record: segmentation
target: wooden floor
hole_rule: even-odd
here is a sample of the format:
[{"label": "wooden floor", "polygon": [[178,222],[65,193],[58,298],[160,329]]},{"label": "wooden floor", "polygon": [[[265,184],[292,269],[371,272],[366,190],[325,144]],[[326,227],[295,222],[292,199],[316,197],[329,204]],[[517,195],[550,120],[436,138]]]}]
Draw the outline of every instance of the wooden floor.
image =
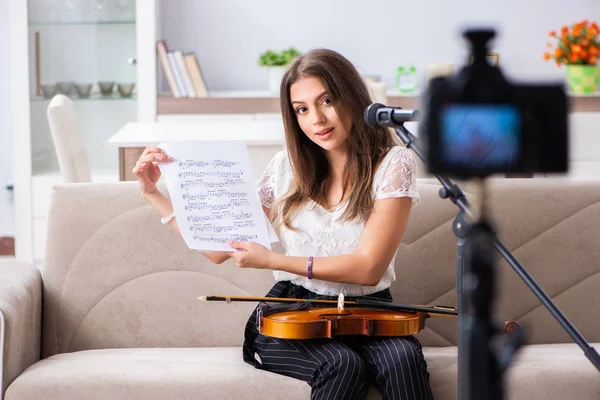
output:
[{"label": "wooden floor", "polygon": [[15,254],[15,242],[13,237],[9,237],[3,236],[5,237],[0,237],[0,256],[14,256]]},{"label": "wooden floor", "polygon": [[0,256],[15,256],[15,242],[14,235],[15,237],[14,220],[14,205],[12,185],[0,186]]}]

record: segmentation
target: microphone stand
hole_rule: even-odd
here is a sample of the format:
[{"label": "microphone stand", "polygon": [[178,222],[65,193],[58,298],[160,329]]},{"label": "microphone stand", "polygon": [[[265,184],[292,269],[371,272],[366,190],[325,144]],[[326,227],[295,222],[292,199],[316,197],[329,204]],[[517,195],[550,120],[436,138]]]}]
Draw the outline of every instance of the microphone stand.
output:
[{"label": "microphone stand", "polygon": [[[523,333],[518,329],[511,342],[506,343],[504,351],[497,360],[487,353],[488,361],[493,361],[497,365],[479,365],[481,369],[486,370],[496,377],[487,377],[488,388],[483,387],[486,383],[485,379],[471,379],[478,366],[472,365],[466,368],[469,361],[485,359],[486,355],[478,354],[469,354],[468,350],[477,351],[473,344],[467,341],[468,328],[473,326],[473,319],[469,317],[469,312],[477,314],[478,304],[469,304],[465,295],[464,279],[465,273],[476,274],[476,271],[468,271],[465,259],[465,246],[467,242],[467,235],[473,228],[468,221],[474,221],[474,214],[468,201],[459,186],[440,174],[433,174],[443,186],[439,192],[441,198],[450,200],[459,207],[459,211],[453,222],[453,232],[458,238],[456,270],[457,269],[456,283],[458,318],[458,399],[476,400],[478,397],[468,397],[466,393],[485,393],[495,389],[494,383],[508,366],[510,360],[520,345]],[[600,355],[586,340],[583,336],[561,312],[549,297],[500,240],[485,221],[476,223],[474,248],[482,249],[489,245],[494,247],[538,298],[541,302],[580,348],[593,365],[600,371]],[[481,291],[490,289],[490,279],[493,280],[493,273],[490,269],[490,260],[478,256],[473,250],[470,255],[474,258],[474,266],[486,266],[484,274],[492,273],[492,276],[484,276],[484,287],[479,283],[469,286],[479,286],[479,288],[468,288],[475,300],[490,301],[492,300]],[[425,159],[417,145],[417,138],[402,124],[397,124],[394,129],[396,134],[407,148],[411,150],[425,163]],[[485,235],[489,237],[490,242],[486,243]],[[485,342],[486,349],[492,349]],[[482,378],[482,372],[475,374]],[[468,370],[471,376],[465,375]],[[466,310],[470,306],[473,310]]]}]

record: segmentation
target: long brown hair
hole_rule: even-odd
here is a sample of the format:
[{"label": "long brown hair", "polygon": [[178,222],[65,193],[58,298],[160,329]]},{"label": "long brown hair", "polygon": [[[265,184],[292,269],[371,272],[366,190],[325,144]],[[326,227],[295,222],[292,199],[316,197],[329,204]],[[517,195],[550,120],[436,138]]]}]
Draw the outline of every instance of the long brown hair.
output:
[{"label": "long brown hair", "polygon": [[344,173],[342,201],[347,201],[347,206],[340,219],[350,221],[357,217],[366,220],[373,206],[372,185],[376,168],[387,153],[396,143],[391,132],[385,129],[369,127],[363,120],[364,111],[371,101],[367,86],[352,63],[337,52],[326,49],[314,49],[293,60],[282,78],[280,99],[288,154],[293,172],[294,180],[287,194],[280,199],[272,209],[272,220],[279,213],[281,223],[289,229],[294,229],[291,225],[291,218],[301,206],[311,199],[321,205],[325,206],[330,167],[325,150],[310,140],[301,129],[291,102],[290,89],[292,84],[304,77],[314,77],[321,80],[338,115],[349,115],[353,125],[347,139],[348,157]]}]

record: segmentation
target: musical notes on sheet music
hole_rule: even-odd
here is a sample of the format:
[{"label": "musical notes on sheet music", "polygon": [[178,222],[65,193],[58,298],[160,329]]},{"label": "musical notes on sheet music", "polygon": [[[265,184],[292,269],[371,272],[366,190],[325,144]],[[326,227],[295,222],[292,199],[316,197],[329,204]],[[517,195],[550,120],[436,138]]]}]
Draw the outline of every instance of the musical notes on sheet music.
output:
[{"label": "musical notes on sheet music", "polygon": [[179,187],[183,190],[184,209],[191,212],[187,219],[191,231],[196,234],[196,238],[202,237],[206,240],[220,242],[226,235],[229,241],[241,229],[255,227],[251,212],[243,209],[249,205],[248,192],[243,190],[244,179],[244,171],[239,168],[240,162],[220,159],[208,160],[183,160],[178,163]]},{"label": "musical notes on sheet music", "polygon": [[225,244],[232,240],[245,241],[254,240],[270,248],[268,229],[256,190],[246,147],[237,143],[233,146],[229,144],[218,148],[214,142],[208,142],[185,144],[172,142],[161,146],[166,153],[176,159],[165,168],[161,164],[161,170],[167,173],[167,182],[182,234],[190,247],[205,250],[232,250]]},{"label": "musical notes on sheet music", "polygon": [[209,161],[188,159],[189,160],[184,160],[179,162],[179,168],[183,170],[192,168],[197,167],[211,167],[215,168],[224,167],[226,168],[235,166],[240,164],[240,162],[236,161],[225,160],[215,159],[209,162]]},{"label": "musical notes on sheet music", "polygon": [[212,242],[223,244],[227,244],[230,240],[239,241],[253,241],[257,239],[258,235],[233,234],[230,238],[221,237],[217,237],[212,235],[193,235],[194,239],[201,241]]}]

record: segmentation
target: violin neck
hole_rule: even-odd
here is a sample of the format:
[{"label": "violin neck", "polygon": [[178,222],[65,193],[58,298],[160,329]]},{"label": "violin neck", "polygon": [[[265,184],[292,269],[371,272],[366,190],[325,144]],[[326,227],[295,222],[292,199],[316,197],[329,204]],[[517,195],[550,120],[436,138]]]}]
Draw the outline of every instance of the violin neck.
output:
[{"label": "violin neck", "polygon": [[442,306],[435,306],[431,307],[415,305],[395,304],[390,302],[370,299],[362,297],[357,299],[356,304],[359,306],[366,306],[392,310],[405,311],[426,312],[431,314],[452,315],[457,315],[456,309],[452,307]]}]

